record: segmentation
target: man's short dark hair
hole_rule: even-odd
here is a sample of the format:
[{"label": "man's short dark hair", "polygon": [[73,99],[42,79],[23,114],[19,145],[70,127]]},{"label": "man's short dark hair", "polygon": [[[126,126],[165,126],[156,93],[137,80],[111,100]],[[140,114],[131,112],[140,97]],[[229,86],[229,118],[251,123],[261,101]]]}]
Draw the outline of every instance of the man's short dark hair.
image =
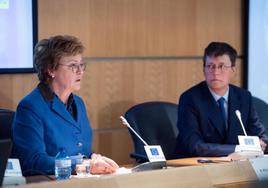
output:
[{"label": "man's short dark hair", "polygon": [[216,57],[220,56],[225,55],[225,54],[229,56],[232,66],[235,66],[237,54],[237,52],[232,46],[227,43],[223,42],[211,42],[205,49],[203,59],[203,66],[205,66],[207,56],[208,57]]}]

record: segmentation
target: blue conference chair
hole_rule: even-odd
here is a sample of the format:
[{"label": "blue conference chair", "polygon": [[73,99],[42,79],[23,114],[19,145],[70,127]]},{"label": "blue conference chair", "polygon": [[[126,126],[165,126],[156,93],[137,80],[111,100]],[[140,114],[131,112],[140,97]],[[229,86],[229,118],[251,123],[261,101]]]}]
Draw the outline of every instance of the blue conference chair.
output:
[{"label": "blue conference chair", "polygon": [[[176,139],[178,132],[177,125],[177,109],[178,105],[170,102],[152,101],[154,102],[147,102],[136,105],[129,109],[125,114],[125,118],[136,132],[150,145],[160,145],[165,155],[166,159],[175,159],[174,153],[176,144]],[[148,161],[144,148],[144,144],[142,142],[134,133],[129,130],[133,141],[134,147],[134,152],[130,154],[131,157],[136,159],[136,162],[140,163]]]}]

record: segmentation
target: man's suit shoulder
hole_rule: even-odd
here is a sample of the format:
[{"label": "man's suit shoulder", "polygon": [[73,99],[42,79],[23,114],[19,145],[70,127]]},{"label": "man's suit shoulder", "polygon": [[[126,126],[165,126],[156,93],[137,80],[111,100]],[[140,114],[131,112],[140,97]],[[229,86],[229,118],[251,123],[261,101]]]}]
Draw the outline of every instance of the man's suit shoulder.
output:
[{"label": "man's suit shoulder", "polygon": [[181,96],[184,97],[191,97],[199,95],[201,95],[203,91],[207,89],[207,86],[205,82],[203,81],[199,83],[190,88],[184,92],[183,92]]},{"label": "man's suit shoulder", "polygon": [[230,89],[231,92],[239,97],[243,98],[244,97],[251,97],[251,93],[247,90],[231,84],[229,85]]}]

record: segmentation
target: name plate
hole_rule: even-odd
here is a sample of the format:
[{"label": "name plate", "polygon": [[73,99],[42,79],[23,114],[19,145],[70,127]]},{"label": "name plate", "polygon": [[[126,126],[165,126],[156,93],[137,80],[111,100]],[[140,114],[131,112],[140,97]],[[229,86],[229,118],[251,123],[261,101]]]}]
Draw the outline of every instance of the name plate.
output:
[{"label": "name plate", "polygon": [[259,137],[255,136],[245,136],[239,135],[238,138],[239,144],[241,151],[262,151],[260,144]]},{"label": "name plate", "polygon": [[260,157],[262,158],[257,158],[251,159],[249,160],[259,180],[268,180],[268,157]]},{"label": "name plate", "polygon": [[148,146],[144,146],[147,156],[150,162],[165,161],[166,161],[166,160],[160,145],[146,145]]},{"label": "name plate", "polygon": [[7,162],[6,170],[5,171],[5,175],[3,176],[22,176],[22,174],[19,160],[17,159],[11,158],[13,159],[9,158]]}]

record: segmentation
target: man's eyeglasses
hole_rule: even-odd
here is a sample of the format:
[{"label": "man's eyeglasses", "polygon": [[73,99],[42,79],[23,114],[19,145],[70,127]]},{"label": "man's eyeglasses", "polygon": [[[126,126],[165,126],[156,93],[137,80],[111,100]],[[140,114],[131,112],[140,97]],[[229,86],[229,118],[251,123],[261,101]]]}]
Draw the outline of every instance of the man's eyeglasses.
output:
[{"label": "man's eyeglasses", "polygon": [[233,66],[229,66],[222,64],[218,65],[218,66],[214,64],[208,64],[210,65],[206,65],[205,67],[208,71],[208,72],[212,73],[213,72],[217,69],[221,71],[221,72],[225,72],[230,68]]},{"label": "man's eyeglasses", "polygon": [[74,64],[65,65],[67,64],[58,64],[64,66],[65,66],[72,70],[73,73],[77,73],[81,71],[85,71],[86,67],[86,63],[82,63],[78,64],[72,63]]}]

